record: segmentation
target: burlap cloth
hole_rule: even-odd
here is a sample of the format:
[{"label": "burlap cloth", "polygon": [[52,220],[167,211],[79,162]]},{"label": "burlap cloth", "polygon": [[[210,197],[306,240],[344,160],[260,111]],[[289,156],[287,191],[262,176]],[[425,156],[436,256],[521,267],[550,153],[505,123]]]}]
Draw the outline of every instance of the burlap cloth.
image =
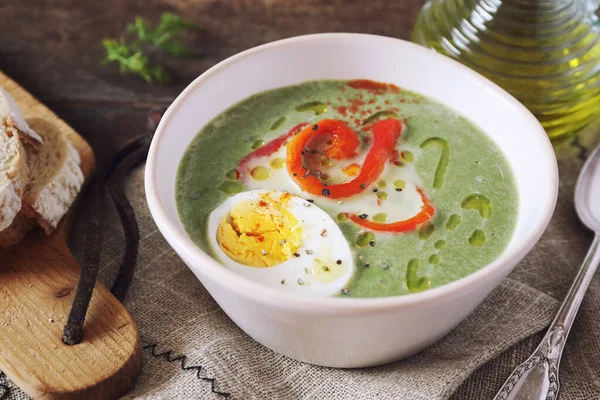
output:
[{"label": "burlap cloth", "polygon": [[[407,360],[376,368],[347,370],[325,368],[304,364],[277,354],[259,345],[243,333],[220,309],[200,283],[166,243],[152,221],[145,202],[142,166],[132,173],[127,184],[127,193],[133,204],[140,224],[141,237],[139,263],[125,304],[138,324],[145,347],[143,372],[136,385],[125,398],[164,399],[206,399],[225,398],[213,391],[228,393],[233,399],[491,399],[513,368],[528,357],[538,343],[572,281],[592,239],[591,233],[585,230],[578,220],[573,207],[573,188],[586,150],[598,141],[598,123],[588,129],[578,142],[561,146],[558,152],[561,178],[558,205],[550,226],[537,246],[503,283],[456,329],[436,345]],[[600,278],[596,277],[592,282],[568,341],[560,368],[561,399],[600,399],[600,327],[597,318],[600,307]],[[122,253],[121,230],[115,210],[108,206],[104,221],[105,227],[100,280],[111,283]],[[28,398],[1,375],[0,383],[10,386],[9,400]],[[186,357],[170,362],[180,354]],[[75,242],[75,254],[80,246]]]}]

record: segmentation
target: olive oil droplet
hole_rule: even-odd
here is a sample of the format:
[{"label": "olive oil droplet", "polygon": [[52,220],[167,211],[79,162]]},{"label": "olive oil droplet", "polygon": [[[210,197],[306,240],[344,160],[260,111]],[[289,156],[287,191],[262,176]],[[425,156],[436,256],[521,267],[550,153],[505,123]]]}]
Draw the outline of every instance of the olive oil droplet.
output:
[{"label": "olive oil droplet", "polygon": [[227,171],[225,175],[227,179],[231,180],[235,180],[239,179],[239,173],[236,169],[232,169],[228,171]]},{"label": "olive oil droplet", "polygon": [[295,109],[296,111],[301,112],[306,112],[310,111],[314,112],[315,115],[320,115],[326,112],[327,110],[327,106],[325,103],[317,101],[311,101],[313,102],[309,102],[298,105]]},{"label": "olive oil droplet", "polygon": [[417,275],[419,267],[419,259],[412,259],[408,262],[406,274],[406,279],[407,287],[410,292],[419,292],[428,289],[430,285],[430,278],[425,276],[421,277]]},{"label": "olive oil droplet", "polygon": [[251,170],[250,174],[254,180],[265,180],[269,178],[270,176],[270,170],[267,168],[263,166],[257,166]]},{"label": "olive oil droplet", "polygon": [[429,258],[428,260],[429,264],[434,265],[435,265],[439,264],[440,260],[440,256],[437,254],[432,254]]},{"label": "olive oil droplet", "polygon": [[376,222],[381,223],[385,223],[387,220],[387,214],[385,213],[376,213],[372,218],[373,221]]},{"label": "olive oil droplet", "polygon": [[286,117],[284,116],[283,116],[274,121],[274,122],[271,126],[270,130],[273,131],[281,127],[286,121]]},{"label": "olive oil droplet", "polygon": [[478,247],[484,245],[486,242],[486,236],[484,231],[479,229],[476,229],[471,235],[468,240],[471,245],[474,246]]},{"label": "olive oil droplet", "polygon": [[446,228],[449,230],[453,230],[456,229],[461,222],[462,217],[458,214],[454,214],[450,216],[446,224]]},{"label": "olive oil droplet", "polygon": [[439,240],[435,242],[434,247],[439,250],[445,249],[447,246],[447,244],[445,240]]},{"label": "olive oil droplet", "polygon": [[441,148],[441,152],[437,167],[434,174],[433,187],[435,189],[440,189],[443,185],[446,172],[447,168],[449,162],[450,150],[449,146],[446,140],[437,137],[433,137],[424,141],[420,146],[422,149],[432,146],[437,146]]},{"label": "olive oil droplet", "polygon": [[414,156],[412,152],[408,151],[403,151],[401,154],[402,159],[406,162],[410,162],[414,161]]},{"label": "olive oil droplet", "polygon": [[406,187],[406,183],[404,180],[398,179],[393,182],[393,186],[397,189],[402,189],[403,191]]},{"label": "olive oil droplet", "polygon": [[387,200],[389,196],[387,192],[380,191],[376,193],[377,198],[383,200]]},{"label": "olive oil droplet", "polygon": [[363,126],[368,124],[378,119],[383,118],[395,118],[397,119],[398,117],[396,113],[392,111],[380,111],[373,114],[363,121],[362,124]]},{"label": "olive oil droplet", "polygon": [[477,210],[482,218],[487,219],[492,215],[492,204],[491,200],[484,195],[476,193],[478,194],[472,194],[464,198],[461,203],[461,207],[466,210],[474,209]]},{"label": "olive oil droplet", "polygon": [[341,222],[348,220],[348,218],[346,214],[344,213],[339,213],[338,215],[337,213],[336,219]]},{"label": "olive oil droplet", "polygon": [[356,240],[356,245],[357,247],[362,248],[368,246],[370,242],[375,240],[375,235],[371,232],[366,232],[359,235]]},{"label": "olive oil droplet", "polygon": [[378,180],[376,183],[377,188],[385,188],[387,184],[385,180]]},{"label": "olive oil droplet", "polygon": [[274,169],[280,169],[284,166],[285,160],[284,158],[275,158],[270,161],[270,166]]},{"label": "olive oil droplet", "polygon": [[422,240],[426,240],[433,234],[435,229],[434,225],[429,223],[425,223],[420,226],[418,232],[419,238]]},{"label": "olive oil droplet", "polygon": [[240,193],[243,189],[242,185],[236,181],[225,181],[218,185],[217,188],[218,190],[226,194],[232,195],[235,194]]},{"label": "olive oil droplet", "polygon": [[263,145],[264,145],[264,141],[262,139],[258,139],[254,141],[252,145],[252,149],[255,150],[259,148]]}]

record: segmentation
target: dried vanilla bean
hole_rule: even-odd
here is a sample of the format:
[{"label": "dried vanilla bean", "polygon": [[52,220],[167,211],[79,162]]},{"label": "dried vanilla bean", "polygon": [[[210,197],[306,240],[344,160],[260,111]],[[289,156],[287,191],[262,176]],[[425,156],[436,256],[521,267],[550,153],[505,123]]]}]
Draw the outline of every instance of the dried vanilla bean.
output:
[{"label": "dried vanilla bean", "polygon": [[[63,342],[68,345],[74,345],[80,343],[83,335],[83,326],[97,277],[101,246],[102,234],[102,229],[99,216],[100,211],[103,207],[103,187],[107,182],[112,199],[115,203],[123,228],[125,240],[125,252],[114,283],[110,291],[120,300],[124,298],[132,279],[137,257],[139,242],[139,230],[133,209],[124,192],[124,181],[128,172],[137,165],[146,159],[153,134],[147,133],[138,136],[127,142],[113,159],[104,173],[97,172],[93,185],[91,216],[86,229],[86,240],[80,278],[67,323],[63,330]],[[150,131],[154,131],[162,115],[157,111],[153,109],[149,114],[148,119]]]},{"label": "dried vanilla bean", "polygon": [[130,170],[146,159],[148,153],[149,143],[146,143],[123,159],[118,165],[108,180],[108,189],[115,204],[122,224],[125,241],[125,249],[122,261],[118,272],[110,292],[121,301],[123,300],[133,277],[134,269],[136,264],[139,244],[139,230],[134,211],[124,192],[124,181],[127,174]]},{"label": "dried vanilla bean", "polygon": [[74,345],[80,343],[83,335],[83,325],[89,304],[91,299],[97,276],[100,257],[100,251],[102,238],[101,235],[102,230],[99,215],[100,208],[102,203],[102,180],[99,173],[92,184],[92,208],[91,215],[86,228],[86,239],[80,277],[66,325],[64,326],[62,340],[66,345]]}]

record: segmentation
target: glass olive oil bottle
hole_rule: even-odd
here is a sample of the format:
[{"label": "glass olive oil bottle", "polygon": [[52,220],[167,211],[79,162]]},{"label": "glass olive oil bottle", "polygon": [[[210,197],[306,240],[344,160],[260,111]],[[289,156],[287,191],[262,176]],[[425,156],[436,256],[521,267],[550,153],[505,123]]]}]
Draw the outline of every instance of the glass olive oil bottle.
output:
[{"label": "glass olive oil bottle", "polygon": [[417,20],[412,36],[413,41],[456,59],[494,81],[512,94],[535,114],[552,139],[574,132],[584,126],[600,113],[600,26],[596,12],[600,2],[596,0],[429,0],[425,4]]}]

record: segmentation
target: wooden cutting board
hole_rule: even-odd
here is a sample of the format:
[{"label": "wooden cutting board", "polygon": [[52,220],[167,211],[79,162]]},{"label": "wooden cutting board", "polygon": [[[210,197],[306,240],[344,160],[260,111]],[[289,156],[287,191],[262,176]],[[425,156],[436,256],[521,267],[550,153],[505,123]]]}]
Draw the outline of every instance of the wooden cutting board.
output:
[{"label": "wooden cutting board", "polygon": [[[62,331],[67,319],[78,282],[80,266],[71,254],[66,243],[64,220],[58,230],[49,237],[39,229],[30,233],[22,242],[12,248],[0,251],[0,368],[12,381],[33,398],[40,399],[107,399],[114,398],[127,391],[133,384],[141,369],[142,351],[138,332],[133,319],[121,303],[100,283],[96,283],[84,326],[84,335],[81,344],[67,347],[62,341]],[[26,119],[41,118],[51,123],[67,136],[81,155],[83,173],[87,181],[94,170],[94,154],[88,143],[63,121],[21,87],[0,71],[0,83],[15,99],[22,109]]]}]

